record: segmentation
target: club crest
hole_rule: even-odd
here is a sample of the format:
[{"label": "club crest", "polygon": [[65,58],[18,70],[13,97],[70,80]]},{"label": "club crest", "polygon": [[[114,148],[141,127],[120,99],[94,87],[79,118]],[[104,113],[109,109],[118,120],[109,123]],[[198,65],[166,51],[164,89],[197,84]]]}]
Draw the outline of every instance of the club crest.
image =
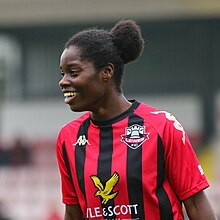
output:
[{"label": "club crest", "polygon": [[147,140],[149,139],[149,134],[151,133],[145,133],[145,126],[141,126],[137,124],[135,124],[128,127],[125,130],[125,134],[121,135],[121,141],[125,143],[129,147],[132,149],[136,149]]}]

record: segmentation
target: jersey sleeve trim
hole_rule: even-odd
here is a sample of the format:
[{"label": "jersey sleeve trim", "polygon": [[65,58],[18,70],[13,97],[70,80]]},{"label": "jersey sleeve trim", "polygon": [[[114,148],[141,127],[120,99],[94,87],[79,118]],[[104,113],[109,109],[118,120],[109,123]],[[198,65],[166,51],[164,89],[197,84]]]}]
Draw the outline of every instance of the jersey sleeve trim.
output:
[{"label": "jersey sleeve trim", "polygon": [[180,200],[182,200],[182,201],[190,197],[191,196],[192,196],[201,191],[209,187],[210,186],[208,182],[206,181],[208,180],[205,180],[193,188],[188,190],[188,191],[185,192],[180,194],[179,195]]},{"label": "jersey sleeve trim", "polygon": [[79,202],[77,198],[68,198],[63,196],[62,198],[62,202],[67,205],[75,205],[79,204]]}]

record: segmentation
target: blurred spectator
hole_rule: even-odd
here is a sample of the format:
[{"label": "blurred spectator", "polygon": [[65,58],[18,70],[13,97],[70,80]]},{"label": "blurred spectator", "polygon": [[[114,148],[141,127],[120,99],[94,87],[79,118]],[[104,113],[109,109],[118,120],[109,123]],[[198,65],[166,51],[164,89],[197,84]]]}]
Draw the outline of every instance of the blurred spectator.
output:
[{"label": "blurred spectator", "polygon": [[10,163],[10,153],[9,149],[7,149],[3,148],[2,144],[0,142],[0,166],[2,166],[9,165]]},{"label": "blurred spectator", "polygon": [[27,165],[31,164],[31,150],[27,143],[21,138],[20,137],[16,137],[11,146],[3,146],[3,144],[0,144],[0,166],[20,166]]},{"label": "blurred spectator", "polygon": [[17,137],[14,142],[14,144],[11,149],[10,156],[10,162],[12,166],[26,165],[30,164],[31,160],[31,156],[30,147],[26,144],[22,138],[18,137]]}]

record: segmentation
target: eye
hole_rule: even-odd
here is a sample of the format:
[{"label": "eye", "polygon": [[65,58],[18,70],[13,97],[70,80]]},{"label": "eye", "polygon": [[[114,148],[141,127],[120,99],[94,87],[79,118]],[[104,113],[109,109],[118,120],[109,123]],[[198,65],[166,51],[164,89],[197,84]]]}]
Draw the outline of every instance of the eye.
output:
[{"label": "eye", "polygon": [[79,72],[76,68],[72,68],[71,70],[70,68],[70,76],[72,77],[76,77],[77,76]]},{"label": "eye", "polygon": [[62,71],[61,70],[60,74],[63,78],[64,75],[64,72]]}]

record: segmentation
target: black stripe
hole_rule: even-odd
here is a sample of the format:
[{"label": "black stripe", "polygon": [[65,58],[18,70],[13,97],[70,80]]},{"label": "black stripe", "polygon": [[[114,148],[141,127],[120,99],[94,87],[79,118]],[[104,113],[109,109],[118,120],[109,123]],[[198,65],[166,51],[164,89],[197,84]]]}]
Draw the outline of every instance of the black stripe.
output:
[{"label": "black stripe", "polygon": [[[136,219],[137,218],[141,219],[145,219],[144,210],[143,190],[142,185],[142,145],[135,149],[128,147],[127,154],[127,176],[128,192],[130,205],[138,204],[138,214],[132,213],[132,218]],[[136,124],[143,126],[144,122],[143,118],[140,117],[134,114],[133,114],[129,117],[128,126],[129,127],[133,125]]]},{"label": "black stripe", "polygon": [[71,171],[69,161],[66,150],[65,142],[63,142],[62,147],[62,151],[64,160],[67,170],[67,172],[69,176],[71,182],[74,188],[74,185]]},{"label": "black stripe", "polygon": [[[112,165],[112,161],[113,145],[113,133],[112,126],[108,125],[110,126],[100,126],[100,151],[98,161],[98,169],[97,174],[104,186],[105,186],[106,181],[107,181],[110,179],[112,171],[111,169]],[[106,208],[109,206],[114,206],[114,200],[110,199],[107,203],[108,204],[102,204],[102,208]],[[111,216],[111,219],[115,219],[117,217],[115,216]],[[102,203],[102,198],[100,198],[101,200]]]},{"label": "black stripe", "polygon": [[163,186],[163,183],[165,178],[164,159],[164,153],[162,141],[159,135],[158,136],[158,147],[157,166],[157,182],[156,195],[159,203],[160,215],[160,219],[167,220],[173,220],[173,214],[171,204],[168,196]]},{"label": "black stripe", "polygon": [[[81,190],[84,196],[86,202],[85,182],[84,179],[84,170],[86,154],[86,143],[84,144],[77,143],[75,150],[75,155],[76,171],[78,182]],[[90,120],[88,119],[84,121],[80,127],[79,132],[78,130],[77,140],[84,135],[86,140],[88,140],[88,129],[90,124]]]}]

